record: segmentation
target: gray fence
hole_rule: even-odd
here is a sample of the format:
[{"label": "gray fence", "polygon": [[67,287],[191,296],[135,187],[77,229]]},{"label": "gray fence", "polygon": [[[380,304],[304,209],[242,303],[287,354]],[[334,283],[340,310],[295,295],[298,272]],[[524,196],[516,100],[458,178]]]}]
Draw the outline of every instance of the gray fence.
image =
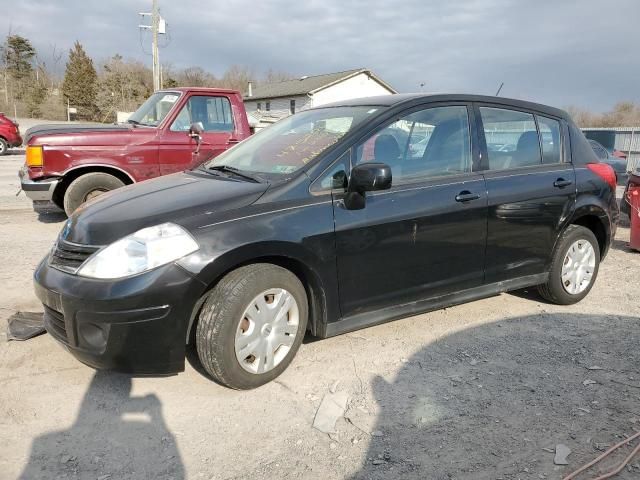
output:
[{"label": "gray fence", "polygon": [[617,128],[586,128],[582,130],[597,131],[615,131],[615,149],[625,153],[627,156],[627,171],[633,171],[640,168],[640,127],[619,127]]}]

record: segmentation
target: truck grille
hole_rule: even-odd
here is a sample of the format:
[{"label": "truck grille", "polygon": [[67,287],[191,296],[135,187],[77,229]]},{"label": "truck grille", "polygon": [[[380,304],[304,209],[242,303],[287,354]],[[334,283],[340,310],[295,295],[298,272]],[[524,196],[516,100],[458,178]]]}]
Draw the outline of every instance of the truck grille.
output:
[{"label": "truck grille", "polygon": [[99,249],[99,247],[86,245],[81,245],[64,241],[59,238],[56,244],[50,255],[49,264],[55,268],[66,272],[75,274],[81,265],[95,252]]},{"label": "truck grille", "polygon": [[46,330],[53,336],[60,341],[67,344],[69,343],[66,330],[66,326],[63,314],[45,305],[44,308],[44,321]]}]

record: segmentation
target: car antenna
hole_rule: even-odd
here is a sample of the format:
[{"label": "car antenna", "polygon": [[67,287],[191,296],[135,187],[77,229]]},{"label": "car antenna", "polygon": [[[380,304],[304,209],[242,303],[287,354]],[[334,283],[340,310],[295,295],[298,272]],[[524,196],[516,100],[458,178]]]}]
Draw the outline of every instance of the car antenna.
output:
[{"label": "car antenna", "polygon": [[502,81],[495,95],[496,96],[498,96],[500,92],[504,85],[504,81],[503,83]]}]

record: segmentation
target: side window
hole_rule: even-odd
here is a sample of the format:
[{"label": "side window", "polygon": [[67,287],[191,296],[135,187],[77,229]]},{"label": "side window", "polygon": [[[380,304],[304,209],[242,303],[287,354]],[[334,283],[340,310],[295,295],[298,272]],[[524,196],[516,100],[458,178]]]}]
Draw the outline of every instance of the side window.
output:
[{"label": "side window", "polygon": [[487,145],[489,169],[494,170],[508,169],[541,164],[541,160],[539,139],[533,114],[510,110],[485,107],[480,107],[485,137]]},{"label": "side window", "polygon": [[205,132],[231,132],[234,128],[233,117],[230,103],[228,97],[196,96],[191,96],[177,116],[170,128],[171,131],[188,131],[192,123],[201,122]]},{"label": "side window", "polygon": [[429,108],[415,112],[399,119],[376,133],[357,147],[355,163],[370,162],[383,162],[391,167],[394,184],[411,182],[427,178],[470,172],[472,168],[468,114],[466,106],[446,106]]},{"label": "side window", "polygon": [[551,118],[541,116],[537,116],[538,125],[542,142],[542,149],[543,163],[548,164],[558,163],[562,162],[561,149],[560,122]]},{"label": "side window", "polygon": [[331,190],[345,190],[347,186],[348,176],[347,172],[351,171],[350,160],[351,148],[338,159],[332,166],[317,178],[313,183],[311,187],[311,192],[315,193],[328,191]]}]

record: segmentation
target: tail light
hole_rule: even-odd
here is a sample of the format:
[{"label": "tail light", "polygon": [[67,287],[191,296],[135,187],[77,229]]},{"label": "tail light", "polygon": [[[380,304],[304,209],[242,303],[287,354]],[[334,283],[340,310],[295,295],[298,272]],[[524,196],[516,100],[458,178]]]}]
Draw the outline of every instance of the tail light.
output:
[{"label": "tail light", "polygon": [[586,165],[589,169],[603,179],[612,189],[614,192],[616,189],[617,181],[617,177],[615,172],[611,166],[605,163],[590,163]]},{"label": "tail light", "polygon": [[28,167],[43,167],[43,151],[42,146],[28,146],[26,150],[26,163]]}]

